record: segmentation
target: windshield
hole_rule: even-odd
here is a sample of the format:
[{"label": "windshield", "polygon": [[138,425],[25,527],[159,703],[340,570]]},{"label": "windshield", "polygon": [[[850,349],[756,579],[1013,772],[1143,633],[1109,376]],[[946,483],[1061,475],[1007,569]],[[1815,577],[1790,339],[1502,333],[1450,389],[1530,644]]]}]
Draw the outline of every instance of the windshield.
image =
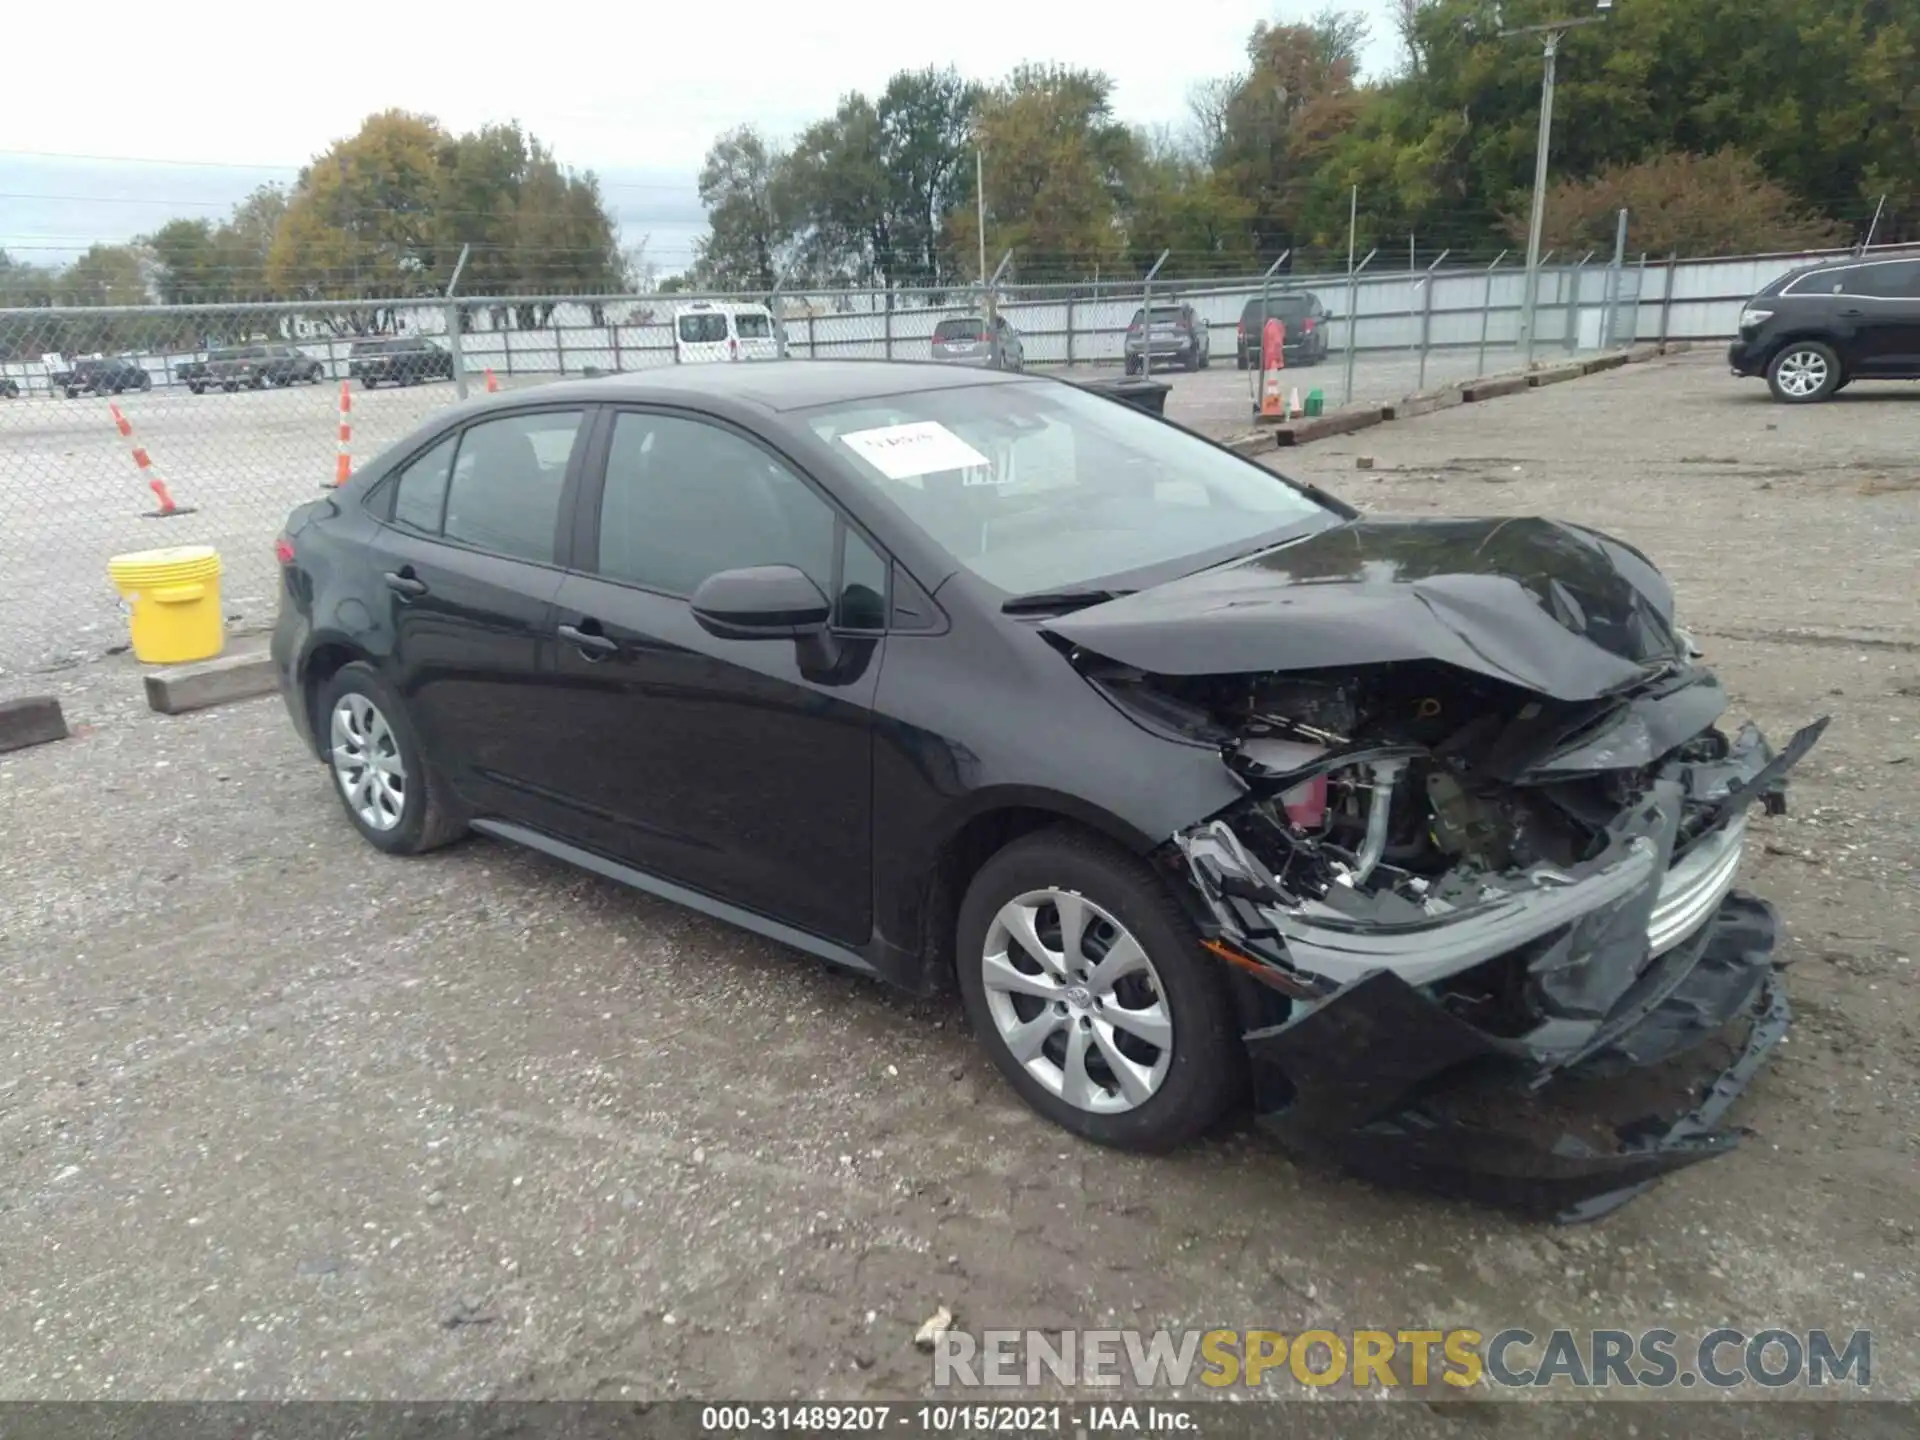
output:
[{"label": "windshield", "polygon": [[1268,535],[1318,526],[1334,517],[1276,475],[1147,415],[1131,406],[1063,383],[978,386],[935,390],[820,408],[806,415],[812,432],[844,458],[871,493],[892,505],[967,569],[1012,595],[1059,590],[1190,559],[1196,569],[1214,553],[1249,548]]},{"label": "windshield", "polygon": [[938,341],[966,340],[973,341],[986,333],[986,322],[978,316],[942,319],[934,330],[934,339]]},{"label": "windshield", "polygon": [[[1275,296],[1266,303],[1266,315],[1284,320],[1305,316],[1310,310],[1312,302],[1308,296]],[[1244,318],[1250,321],[1260,317],[1262,302],[1254,300],[1245,307]]]},{"label": "windshield", "polygon": [[[1179,306],[1154,306],[1152,314],[1152,323],[1156,325],[1176,324],[1184,318],[1183,308]],[[1136,308],[1131,323],[1136,326],[1141,325],[1145,312]]]}]

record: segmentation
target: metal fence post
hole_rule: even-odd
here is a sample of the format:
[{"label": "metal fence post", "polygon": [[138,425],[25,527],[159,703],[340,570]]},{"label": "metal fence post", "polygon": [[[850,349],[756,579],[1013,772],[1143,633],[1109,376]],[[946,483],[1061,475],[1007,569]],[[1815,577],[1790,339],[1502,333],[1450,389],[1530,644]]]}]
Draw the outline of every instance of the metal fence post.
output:
[{"label": "metal fence post", "polygon": [[1347,316],[1343,396],[1342,405],[1352,404],[1354,369],[1358,349],[1359,311],[1359,276],[1377,253],[1377,246],[1356,266],[1350,261],[1346,295],[1343,306]]},{"label": "metal fence post", "polygon": [[505,318],[509,321],[500,331],[501,340],[504,359],[504,369],[506,374],[510,379],[514,374],[511,336],[514,327],[511,322],[514,318],[510,310]]},{"label": "metal fence post", "polygon": [[809,303],[807,317],[807,359],[817,359],[815,315],[811,303]]},{"label": "metal fence post", "polygon": [[553,327],[556,344],[556,356],[558,372],[563,377],[566,373],[564,346],[563,327],[557,325]]},{"label": "metal fence post", "polygon": [[1419,360],[1417,390],[1424,390],[1428,356],[1431,340],[1431,321],[1433,309],[1433,292],[1436,282],[1435,276],[1438,269],[1450,253],[1450,248],[1444,250],[1429,267],[1422,282],[1424,293],[1419,340]]},{"label": "metal fence post", "polygon": [[609,324],[615,372],[619,373],[623,371],[623,358],[621,332],[622,327],[618,322]]},{"label": "metal fence post", "polygon": [[1645,281],[1647,262],[1647,252],[1642,252],[1639,263],[1633,303],[1631,324],[1624,344],[1630,346],[1637,343],[1641,305],[1645,292]]},{"label": "metal fence post", "polygon": [[1589,262],[1593,252],[1589,251],[1576,264],[1572,272],[1570,289],[1567,302],[1567,314],[1563,332],[1563,349],[1569,354],[1577,353],[1579,346],[1579,305],[1584,269]]},{"label": "metal fence post", "polygon": [[467,397],[467,382],[462,340],[461,314],[459,304],[455,297],[457,287],[470,253],[470,246],[464,243],[446,289],[445,325],[447,329],[449,350],[458,399],[464,401]]},{"label": "metal fence post", "polygon": [[1628,211],[1623,207],[1618,213],[1614,252],[1609,270],[1600,346],[1603,350],[1613,348],[1616,314],[1624,268],[1624,250],[1628,221]]},{"label": "metal fence post", "polygon": [[1677,251],[1670,251],[1665,270],[1659,327],[1659,343],[1663,350],[1668,342],[1670,313],[1677,274]]},{"label": "metal fence post", "polygon": [[1504,249],[1487,268],[1485,283],[1476,372],[1476,376],[1485,374],[1485,360],[1494,287],[1494,272],[1508,252]]},{"label": "metal fence post", "polygon": [[894,330],[893,325],[894,312],[893,305],[893,293],[890,288],[886,294],[883,315],[883,354],[885,359],[890,361],[894,358],[893,353]]},{"label": "metal fence post", "polygon": [[1075,363],[1074,346],[1075,318],[1075,298],[1071,288],[1067,293],[1065,313],[1065,364],[1070,367]]}]

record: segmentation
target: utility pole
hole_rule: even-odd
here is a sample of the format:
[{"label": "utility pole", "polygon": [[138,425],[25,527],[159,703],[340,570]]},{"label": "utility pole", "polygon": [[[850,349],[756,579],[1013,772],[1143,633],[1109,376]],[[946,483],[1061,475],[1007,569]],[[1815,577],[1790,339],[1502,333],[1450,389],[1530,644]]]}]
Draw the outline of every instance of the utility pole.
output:
[{"label": "utility pole", "polygon": [[990,326],[994,317],[993,302],[986,267],[986,253],[983,149],[976,144],[976,201],[978,244],[978,272],[983,289],[982,304]]},{"label": "utility pole", "polygon": [[1530,364],[1533,350],[1546,185],[1548,174],[1558,47],[1561,36],[1569,29],[1603,22],[1611,11],[1612,0],[1597,0],[1598,14],[1582,18],[1561,20],[1500,31],[1501,37],[1538,34],[1544,37],[1542,85],[1521,325],[1526,362]]}]

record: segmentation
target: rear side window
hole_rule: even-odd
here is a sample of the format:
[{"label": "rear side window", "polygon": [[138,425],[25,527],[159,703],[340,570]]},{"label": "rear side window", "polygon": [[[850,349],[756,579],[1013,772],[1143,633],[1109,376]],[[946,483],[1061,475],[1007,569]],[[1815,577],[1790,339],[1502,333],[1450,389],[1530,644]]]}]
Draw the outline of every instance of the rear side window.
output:
[{"label": "rear side window", "polygon": [[1905,299],[1920,299],[1920,262],[1883,262],[1859,267],[1853,272],[1854,283],[1848,286],[1848,292],[1882,298]]},{"label": "rear side window", "polygon": [[678,316],[677,326],[679,337],[685,343],[714,343],[723,342],[729,337],[726,316],[719,314],[694,314]]},{"label": "rear side window", "polygon": [[569,460],[584,412],[571,410],[509,416],[472,425],[462,433],[447,490],[443,535],[492,553],[544,564],[552,564],[560,499]]},{"label": "rear side window", "polygon": [[440,529],[450,474],[459,437],[455,434],[442,440],[403,469],[396,482],[392,519],[396,524],[427,534],[437,534]]},{"label": "rear side window", "polygon": [[750,313],[742,313],[735,316],[735,327],[739,337],[751,339],[770,338],[772,334],[770,318],[765,315]]}]

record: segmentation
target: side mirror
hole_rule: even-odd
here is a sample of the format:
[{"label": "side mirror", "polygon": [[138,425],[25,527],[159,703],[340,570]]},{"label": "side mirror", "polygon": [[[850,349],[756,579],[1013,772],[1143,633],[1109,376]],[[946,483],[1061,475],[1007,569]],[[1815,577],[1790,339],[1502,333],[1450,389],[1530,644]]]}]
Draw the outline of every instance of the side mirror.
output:
[{"label": "side mirror", "polygon": [[790,564],[732,569],[711,575],[698,586],[689,603],[696,621],[710,634],[724,639],[760,639],[801,638],[824,630],[832,607],[815,582]]}]

